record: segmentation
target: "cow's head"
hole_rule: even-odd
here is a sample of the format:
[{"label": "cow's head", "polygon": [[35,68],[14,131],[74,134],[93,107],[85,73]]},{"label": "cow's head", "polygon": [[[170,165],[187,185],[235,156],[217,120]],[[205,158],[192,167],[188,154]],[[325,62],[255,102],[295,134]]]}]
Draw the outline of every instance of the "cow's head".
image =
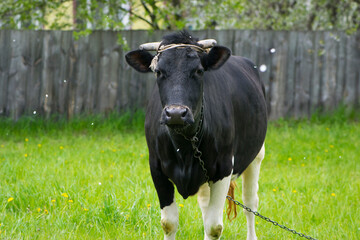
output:
[{"label": "cow's head", "polygon": [[[141,45],[139,50],[131,51],[126,56],[127,63],[140,72],[147,72],[154,71],[156,74],[158,87],[163,110],[160,118],[160,122],[174,128],[182,128],[193,124],[195,120],[200,114],[203,101],[203,76],[205,71],[214,70],[220,68],[227,60],[231,53],[228,48],[220,46],[215,46],[216,40],[208,41],[198,41],[192,37],[185,30],[183,32],[167,35],[163,39],[161,43],[154,43]],[[156,55],[152,55],[148,50],[153,50],[157,51]],[[206,48],[212,48],[208,52]]]}]

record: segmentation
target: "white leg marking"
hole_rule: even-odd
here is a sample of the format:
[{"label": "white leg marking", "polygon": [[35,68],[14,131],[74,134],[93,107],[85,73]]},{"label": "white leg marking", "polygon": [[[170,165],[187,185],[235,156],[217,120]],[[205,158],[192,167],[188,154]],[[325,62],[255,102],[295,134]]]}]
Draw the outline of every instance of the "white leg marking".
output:
[{"label": "white leg marking", "polygon": [[[259,198],[257,194],[258,190],[258,182],[260,170],[260,166],[265,154],[265,149],[264,144],[260,151],[254,160],[247,168],[242,175],[242,186],[243,192],[242,197],[245,205],[251,208],[253,211],[257,211]],[[255,216],[251,213],[250,213],[245,210],[244,211],[247,221],[247,240],[255,240],[257,239],[255,231]]]},{"label": "white leg marking", "polygon": [[167,240],[175,240],[175,235],[178,227],[179,221],[179,216],[178,209],[176,205],[175,198],[172,204],[161,209],[161,225],[163,229],[164,233],[164,239]]},{"label": "white leg marking", "polygon": [[204,218],[204,213],[206,210],[209,204],[210,198],[210,188],[208,183],[205,183],[200,187],[198,192],[197,195],[197,200],[203,215],[203,221],[205,221]]},{"label": "white leg marking", "polygon": [[223,228],[223,213],[224,205],[229,187],[231,178],[231,173],[230,175],[214,183],[210,183],[210,187],[204,187],[204,184],[200,189],[198,199],[198,201],[202,210],[203,218],[204,222],[205,236],[205,240],[210,239],[219,239],[221,235]]}]

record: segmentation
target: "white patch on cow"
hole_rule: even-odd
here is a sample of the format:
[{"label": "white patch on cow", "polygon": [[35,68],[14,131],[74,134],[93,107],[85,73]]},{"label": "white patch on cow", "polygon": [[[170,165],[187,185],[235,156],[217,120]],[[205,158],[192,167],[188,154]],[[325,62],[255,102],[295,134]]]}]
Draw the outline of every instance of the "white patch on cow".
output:
[{"label": "white patch on cow", "polygon": [[[231,181],[235,181],[239,176],[239,174],[235,174],[231,175]],[[234,168],[234,155],[232,158],[232,165]]]},{"label": "white patch on cow", "polygon": [[164,239],[167,240],[174,240],[179,223],[179,218],[178,207],[177,209],[175,198],[172,204],[161,209],[161,225],[163,229],[164,233]]},{"label": "white patch on cow", "polygon": [[229,187],[232,173],[230,175],[214,183],[205,184],[200,187],[198,194],[198,202],[202,211],[203,218],[204,224],[205,235],[205,239],[219,239],[221,235],[223,228],[223,213],[224,205]]},{"label": "white patch on cow", "polygon": [[235,181],[239,176],[239,174],[233,174],[231,177],[231,181]]},{"label": "white patch on cow", "polygon": [[[242,175],[242,189],[243,193],[242,196],[244,204],[249,207],[254,211],[257,211],[259,198],[257,194],[258,190],[258,182],[260,170],[261,163],[264,157],[265,153],[265,146],[263,145],[260,151],[254,160],[246,169]],[[255,240],[257,239],[255,231],[255,216],[251,213],[250,213],[245,210],[244,211],[247,221],[247,240]]]},{"label": "white patch on cow", "polygon": [[204,183],[199,189],[198,193],[197,194],[197,200],[202,212],[204,212],[207,207],[208,207],[210,198],[210,188],[208,183]]}]

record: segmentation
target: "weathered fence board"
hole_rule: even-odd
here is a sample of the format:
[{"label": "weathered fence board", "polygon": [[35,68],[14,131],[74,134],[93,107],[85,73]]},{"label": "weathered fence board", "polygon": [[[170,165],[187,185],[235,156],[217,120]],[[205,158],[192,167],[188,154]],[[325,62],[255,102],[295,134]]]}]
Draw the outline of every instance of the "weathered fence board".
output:
[{"label": "weathered fence board", "polygon": [[[55,114],[70,116],[81,114],[108,113],[114,111],[134,111],[145,107],[155,85],[154,74],[141,74],[134,71],[126,64],[124,56],[126,52],[118,42],[119,35],[127,42],[130,49],[135,49],[143,42],[160,40],[167,31],[156,31],[151,33],[146,31],[122,31],[118,32],[96,31],[75,41],[71,31],[32,31],[0,30],[0,116],[9,116],[15,120],[24,115],[37,114],[47,116]],[[215,38],[220,45],[228,46],[235,55],[240,55],[251,59],[259,70],[264,83],[269,114],[272,119],[283,117],[307,117],[317,110],[332,110],[342,103],[352,108],[360,106],[360,32],[350,36],[342,32],[329,31],[313,32],[242,30],[202,30],[193,32],[200,39]]]}]

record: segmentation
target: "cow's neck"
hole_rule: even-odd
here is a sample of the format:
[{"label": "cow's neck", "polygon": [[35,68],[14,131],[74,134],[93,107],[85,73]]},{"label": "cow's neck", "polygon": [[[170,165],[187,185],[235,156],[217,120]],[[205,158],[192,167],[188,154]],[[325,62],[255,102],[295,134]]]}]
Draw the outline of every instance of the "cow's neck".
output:
[{"label": "cow's neck", "polygon": [[203,113],[196,119],[194,125],[193,123],[192,131],[186,132],[182,132],[176,131],[172,129],[169,129],[170,136],[174,149],[176,152],[177,158],[180,166],[183,166],[180,168],[188,169],[193,163],[195,151],[199,146],[201,142],[203,133],[202,129],[203,125]]}]

